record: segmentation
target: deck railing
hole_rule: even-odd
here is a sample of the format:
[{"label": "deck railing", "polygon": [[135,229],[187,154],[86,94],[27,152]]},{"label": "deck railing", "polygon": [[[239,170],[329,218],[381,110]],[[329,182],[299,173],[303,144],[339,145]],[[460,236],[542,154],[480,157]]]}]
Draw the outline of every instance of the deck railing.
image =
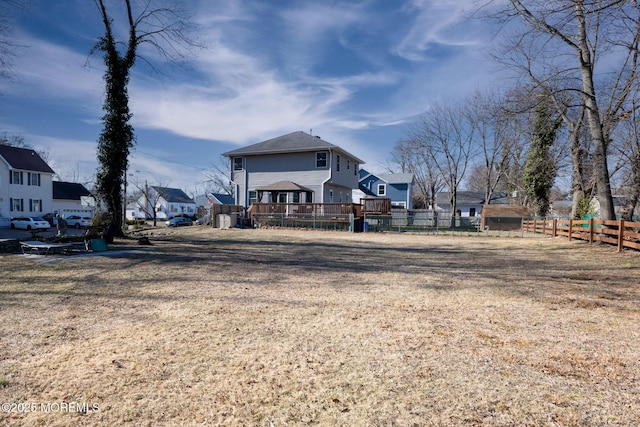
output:
[{"label": "deck railing", "polygon": [[574,239],[587,240],[590,244],[597,241],[609,244],[616,245],[619,253],[624,248],[628,248],[640,250],[640,222],[628,222],[624,220],[602,220],[592,218],[588,220],[558,219],[523,219],[523,231],[528,232],[540,233],[555,236],[566,236],[569,240]]},{"label": "deck railing", "polygon": [[360,205],[352,203],[253,203],[248,211],[250,219],[257,215],[259,216],[270,215],[290,215],[302,218],[325,217],[350,215],[352,214],[357,217],[360,210]]}]

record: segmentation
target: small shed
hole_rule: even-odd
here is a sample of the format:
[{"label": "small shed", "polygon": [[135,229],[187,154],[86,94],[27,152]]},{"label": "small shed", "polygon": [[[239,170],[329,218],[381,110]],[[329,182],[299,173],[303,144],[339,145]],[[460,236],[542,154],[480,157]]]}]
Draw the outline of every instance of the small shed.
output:
[{"label": "small shed", "polygon": [[516,230],[520,229],[522,225],[522,219],[531,216],[531,213],[527,207],[516,205],[490,205],[484,205],[481,215],[481,230],[504,230],[502,231]]}]

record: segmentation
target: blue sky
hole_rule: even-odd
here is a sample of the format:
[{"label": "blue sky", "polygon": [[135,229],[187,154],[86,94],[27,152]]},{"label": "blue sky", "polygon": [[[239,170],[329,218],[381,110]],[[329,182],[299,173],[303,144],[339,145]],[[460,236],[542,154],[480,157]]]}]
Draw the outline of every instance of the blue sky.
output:
[{"label": "blue sky", "polygon": [[[211,171],[223,152],[299,130],[315,134],[366,161],[364,168],[381,173],[395,143],[404,137],[409,124],[434,101],[462,99],[474,91],[498,84],[496,66],[488,58],[492,32],[483,22],[468,19],[474,0],[290,0],[184,0],[199,27],[196,36],[204,48],[191,51],[188,64],[166,65],[154,50],[144,49],[140,52],[156,69],[140,60],[133,70],[129,90],[131,110],[138,143],[132,154],[130,180],[182,188],[191,194],[205,191],[207,171]],[[104,87],[102,57],[88,54],[104,30],[94,2],[86,0],[30,0],[28,9],[18,15],[13,31],[18,54],[14,61],[14,78],[0,81],[0,132],[23,135],[28,144],[49,153],[49,162],[61,180],[88,182],[96,172],[95,147],[100,133]],[[122,2],[108,0],[109,7]]]}]

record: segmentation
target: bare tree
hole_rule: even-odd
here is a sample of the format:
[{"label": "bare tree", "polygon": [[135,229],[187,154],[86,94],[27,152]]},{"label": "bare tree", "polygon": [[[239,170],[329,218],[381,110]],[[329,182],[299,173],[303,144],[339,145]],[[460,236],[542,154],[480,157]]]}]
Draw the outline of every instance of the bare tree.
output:
[{"label": "bare tree", "polygon": [[431,161],[438,171],[445,186],[449,191],[449,200],[452,212],[455,216],[457,192],[464,178],[471,159],[475,155],[473,151],[475,131],[475,123],[469,119],[469,113],[463,104],[433,104],[429,110],[424,113],[410,131],[411,138]]},{"label": "bare tree", "polygon": [[206,180],[206,187],[205,192],[220,193],[230,195],[234,195],[234,186],[230,179],[230,159],[222,155],[221,155],[217,158],[217,162],[213,164],[210,171],[204,173]]},{"label": "bare tree", "polygon": [[442,178],[438,170],[431,157],[427,155],[425,151],[421,149],[420,144],[413,140],[400,140],[395,146],[391,154],[393,165],[386,167],[390,172],[411,173],[414,175],[414,208],[434,209],[435,205],[435,198],[437,193],[442,190],[444,186]]},{"label": "bare tree", "polygon": [[615,154],[618,160],[617,168],[619,168],[622,175],[619,186],[621,195],[626,196],[626,203],[622,213],[622,218],[629,221],[634,220],[634,213],[640,201],[640,118],[634,102],[634,107],[631,112],[619,117],[622,123],[616,135],[621,144],[617,144],[614,148]]},{"label": "bare tree", "polygon": [[483,192],[486,203],[490,204],[493,194],[500,184],[504,185],[504,177],[507,171],[515,149],[521,141],[518,128],[514,119],[514,113],[505,108],[505,99],[499,95],[488,95],[477,92],[468,102],[469,113],[469,120],[476,129],[475,138],[476,144],[479,148],[482,163],[477,164],[472,168],[475,191]]},{"label": "bare tree", "polygon": [[640,34],[639,6],[637,2],[618,0],[551,0],[543,2],[535,0],[509,0],[510,8],[504,11],[503,16],[520,18],[530,29],[510,36],[512,50],[506,52],[505,57],[507,61],[526,51],[526,72],[538,82],[559,81],[576,82],[566,89],[578,92],[585,109],[585,115],[593,148],[593,167],[597,194],[603,219],[615,219],[607,152],[612,129],[627,106],[629,93],[638,81],[638,73]]},{"label": "bare tree", "polygon": [[[150,216],[153,221],[153,227],[157,226],[157,215],[162,196],[160,192],[156,191],[152,188],[154,186],[149,186],[147,181],[145,180],[144,184],[133,183],[133,184],[137,191],[139,197],[134,202],[142,209],[145,214],[145,220]],[[166,187],[166,185],[158,184],[157,187]]]},{"label": "bare tree", "polygon": [[24,8],[23,3],[18,0],[0,0],[0,77],[10,77],[12,74],[12,70],[13,60],[16,54],[15,50],[19,47],[14,41],[12,23],[13,25],[13,13]]}]

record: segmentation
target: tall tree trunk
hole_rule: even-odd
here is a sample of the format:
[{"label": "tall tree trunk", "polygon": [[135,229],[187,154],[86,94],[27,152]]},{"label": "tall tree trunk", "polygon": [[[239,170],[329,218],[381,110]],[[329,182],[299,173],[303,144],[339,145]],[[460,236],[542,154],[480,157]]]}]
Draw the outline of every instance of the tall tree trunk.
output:
[{"label": "tall tree trunk", "polygon": [[593,78],[593,62],[591,56],[586,29],[585,13],[583,1],[577,1],[575,5],[575,12],[578,24],[578,45],[580,56],[580,71],[582,80],[584,104],[586,108],[587,117],[591,136],[594,148],[594,162],[597,196],[600,206],[600,215],[602,219],[607,220],[615,219],[615,214],[611,189],[607,156],[608,136],[604,130],[600,115]]}]

